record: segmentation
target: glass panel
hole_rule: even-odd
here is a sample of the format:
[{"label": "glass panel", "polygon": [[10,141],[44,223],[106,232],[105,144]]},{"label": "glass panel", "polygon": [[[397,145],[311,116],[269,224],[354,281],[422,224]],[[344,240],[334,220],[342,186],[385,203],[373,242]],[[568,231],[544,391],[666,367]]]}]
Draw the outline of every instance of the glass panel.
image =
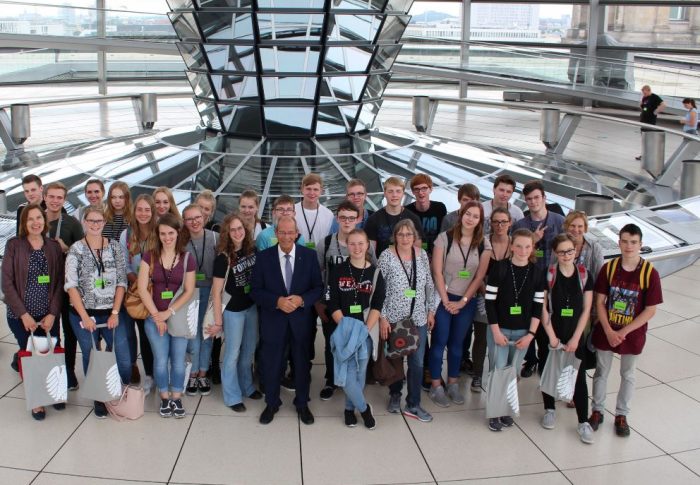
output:
[{"label": "glass panel", "polygon": [[200,11],[198,16],[202,26],[203,33],[207,41],[212,40],[228,40],[253,39],[253,27],[250,13],[240,13]]},{"label": "glass panel", "polygon": [[242,135],[262,135],[261,125],[260,108],[257,106],[242,106],[220,105],[222,112],[222,116],[225,125],[230,133]]},{"label": "glass panel", "polygon": [[313,117],[314,108],[310,107],[274,107],[266,106],[264,109],[266,121],[266,129],[270,135],[309,136]]},{"label": "glass panel", "polygon": [[186,74],[195,95],[200,97],[213,98],[213,94],[210,81],[207,75],[202,73],[191,72],[187,72]]},{"label": "glass panel", "polygon": [[313,73],[317,72],[320,54],[320,47],[294,47],[270,46],[268,47],[259,47],[260,55],[263,68],[263,72],[308,72]]},{"label": "glass panel", "polygon": [[364,99],[373,98],[380,98],[382,95],[391,77],[391,74],[382,74],[380,75],[374,75],[370,76],[367,85],[364,95]]},{"label": "glass panel", "polygon": [[323,78],[321,90],[321,103],[349,101],[359,101],[360,96],[366,80],[367,76],[350,76],[346,77],[335,76],[333,77],[327,77]]},{"label": "glass panel", "polygon": [[201,40],[194,16],[191,12],[184,12],[182,13],[169,13],[168,15],[177,35],[180,40]]},{"label": "glass panel", "polygon": [[388,16],[379,35],[377,42],[398,42],[403,34],[410,20],[410,16],[405,15],[401,16]]},{"label": "glass panel", "polygon": [[206,125],[214,129],[221,129],[221,123],[217,113],[215,103],[208,101],[199,99],[195,99],[195,104],[198,111],[202,119]]},{"label": "glass panel", "polygon": [[178,43],[176,44],[185,63],[188,69],[207,69],[205,58],[202,54],[199,44],[189,43]]},{"label": "glass panel", "polygon": [[[699,48],[700,44],[697,34],[700,23],[700,7],[694,6],[649,6],[627,5],[607,5],[605,18],[607,22],[604,28],[605,45],[612,45],[664,47],[678,48],[687,47]],[[573,16],[578,18],[581,7],[573,6]],[[679,0],[678,4],[685,3]]]},{"label": "glass panel", "polygon": [[287,40],[291,39],[304,40],[319,40],[323,23],[324,16],[316,14],[311,15],[305,14],[258,14],[258,24],[261,40]]},{"label": "glass panel", "polygon": [[372,63],[371,71],[380,70],[390,70],[395,60],[401,49],[401,45],[392,45],[388,46],[379,46],[377,49],[377,53]]},{"label": "glass panel", "polygon": [[333,10],[338,9],[378,10],[382,10],[387,0],[333,0],[331,7]]},{"label": "glass panel", "polygon": [[305,100],[314,100],[317,82],[317,78],[311,77],[264,77],[262,80],[265,100],[296,100],[300,99]]},{"label": "glass panel", "polygon": [[181,56],[177,54],[170,55],[160,54],[152,54],[121,52],[109,52],[106,54],[107,62],[107,72],[109,82],[118,78],[127,78],[167,77],[176,79],[182,77],[183,69],[183,60]]},{"label": "glass panel", "polygon": [[211,75],[212,83],[216,94],[219,100],[236,100],[259,101],[256,78],[252,76],[237,76]]},{"label": "glass panel", "polygon": [[69,0],[59,2],[86,8],[73,8],[67,5],[60,6],[54,5],[44,5],[48,2],[33,2],[19,3],[15,5],[3,4],[0,13],[0,33],[45,36],[90,37],[96,37],[96,13],[94,9],[95,0]]},{"label": "glass panel", "polygon": [[[34,81],[50,81],[56,79],[68,80],[72,79],[81,80],[89,79],[96,80],[97,76],[97,54],[88,52],[76,52],[48,49],[39,49],[19,51],[15,49],[0,50],[0,83],[8,83]],[[40,89],[36,89],[37,93],[47,88],[49,83]]]},{"label": "glass panel", "polygon": [[194,0],[200,8],[252,8],[252,0]]},{"label": "glass panel", "polygon": [[297,8],[318,9],[322,9],[324,4],[324,0],[258,0],[258,8],[275,8],[279,9],[286,8]]},{"label": "glass panel", "polygon": [[340,111],[340,107],[336,106],[320,106],[318,110],[318,118],[316,128],[316,134],[321,135],[342,134],[349,131],[349,126],[345,124],[344,117]]},{"label": "glass panel", "polygon": [[[413,0],[389,0],[386,10],[388,12],[395,12],[407,13],[413,4]],[[443,3],[434,2],[430,2],[430,6],[427,8],[435,9],[439,9],[439,6],[443,5]],[[453,1],[446,5],[453,7],[454,5]],[[457,4],[458,9],[460,4]],[[420,2],[423,3],[428,3],[426,2]]]},{"label": "glass panel", "polygon": [[323,72],[366,72],[371,58],[373,48],[368,46],[356,47],[328,47],[323,68]]},{"label": "glass panel", "polygon": [[378,102],[363,104],[360,113],[355,129],[358,131],[371,128],[378,113],[381,105],[381,101]]},{"label": "glass panel", "polygon": [[240,71],[255,72],[256,68],[254,53],[254,48],[250,46],[216,45],[209,44],[204,46],[210,64],[213,70]]},{"label": "glass panel", "polygon": [[382,15],[334,15],[331,19],[329,40],[348,40],[373,42],[375,38],[382,19]]}]

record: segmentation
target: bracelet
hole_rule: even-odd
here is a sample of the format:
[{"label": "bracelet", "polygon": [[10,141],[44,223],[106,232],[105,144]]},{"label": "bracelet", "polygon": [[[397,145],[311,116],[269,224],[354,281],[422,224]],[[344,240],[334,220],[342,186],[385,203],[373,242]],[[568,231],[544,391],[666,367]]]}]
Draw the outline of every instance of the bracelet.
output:
[{"label": "bracelet", "polygon": [[528,330],[528,334],[529,334],[534,337],[536,336],[535,332],[531,331],[533,330]]}]

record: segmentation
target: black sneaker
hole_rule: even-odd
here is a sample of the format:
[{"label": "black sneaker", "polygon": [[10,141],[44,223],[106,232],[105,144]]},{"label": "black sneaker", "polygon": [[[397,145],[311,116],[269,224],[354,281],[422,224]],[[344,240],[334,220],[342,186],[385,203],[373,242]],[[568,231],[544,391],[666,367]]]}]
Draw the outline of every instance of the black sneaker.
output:
[{"label": "black sneaker", "polygon": [[320,392],[320,399],[324,401],[330,400],[334,394],[335,386],[329,385],[327,385],[323,387],[323,388]]},{"label": "black sneaker", "polygon": [[66,403],[55,403],[57,404],[53,404],[53,408],[56,410],[61,411],[66,409]]},{"label": "black sneaker", "polygon": [[95,416],[99,419],[104,419],[108,416],[108,412],[104,402],[94,401],[94,412]]},{"label": "black sneaker", "polygon": [[210,380],[206,377],[198,377],[197,380],[197,386],[199,391],[202,396],[206,396],[210,394],[211,392],[211,385]]},{"label": "black sneaker", "polygon": [[198,380],[196,376],[194,377],[190,376],[188,380],[188,383],[186,387],[186,391],[187,395],[193,396],[197,395],[198,389]]},{"label": "black sneaker", "polygon": [[522,368],[520,374],[522,378],[528,378],[532,376],[536,370],[537,368],[537,362],[533,362],[535,363],[525,363]]},{"label": "black sneaker", "polygon": [[232,410],[239,413],[244,412],[247,410],[244,404],[242,403],[238,403],[231,406],[230,407]]},{"label": "black sneaker", "polygon": [[253,400],[258,400],[262,399],[263,395],[259,390],[256,390],[247,397]]},{"label": "black sneaker", "polygon": [[502,430],[503,426],[499,418],[489,418],[488,423],[488,427],[491,431],[498,432]]},{"label": "black sneaker", "polygon": [[357,419],[355,414],[354,411],[350,410],[345,410],[344,413],[344,421],[346,426],[351,428],[356,426],[357,422]]},{"label": "black sneaker", "polygon": [[615,421],[614,423],[616,435],[622,437],[628,437],[630,434],[630,429],[626,419],[626,416],[622,415],[615,416]]},{"label": "black sneaker", "polygon": [[504,427],[510,427],[514,425],[514,421],[512,417],[510,416],[503,416],[499,418],[501,423]]},{"label": "black sneaker", "polygon": [[470,388],[472,392],[478,393],[482,392],[482,381],[481,377],[473,377]]},{"label": "black sneaker", "polygon": [[159,411],[161,417],[167,418],[172,417],[173,413],[173,408],[172,408],[170,399],[165,398],[161,398],[161,403]]},{"label": "black sneaker", "polygon": [[431,375],[429,369],[425,368],[423,373],[423,377],[422,386],[423,391],[428,392],[431,390],[432,384],[432,380]]},{"label": "black sneaker", "polygon": [[371,430],[376,428],[376,421],[372,413],[371,405],[367,402],[367,407],[365,411],[360,414],[363,419],[365,427]]},{"label": "black sneaker", "polygon": [[174,399],[170,401],[172,409],[172,415],[176,418],[184,418],[185,416],[185,412],[181,399]]},{"label": "black sneaker", "polygon": [[469,358],[465,358],[467,359],[462,360],[460,367],[460,371],[466,374],[467,375],[472,376],[474,372],[474,368],[473,361]]},{"label": "black sneaker", "polygon": [[69,391],[73,391],[78,390],[79,386],[77,379],[77,378],[74,371],[68,371],[67,374],[67,387]]},{"label": "black sneaker", "polygon": [[18,359],[19,361],[18,352],[15,352],[12,359],[11,363],[11,367],[15,372],[19,372]]},{"label": "black sneaker", "polygon": [[294,391],[296,390],[294,380],[288,375],[287,375],[282,379],[281,383],[281,387],[289,391]]}]

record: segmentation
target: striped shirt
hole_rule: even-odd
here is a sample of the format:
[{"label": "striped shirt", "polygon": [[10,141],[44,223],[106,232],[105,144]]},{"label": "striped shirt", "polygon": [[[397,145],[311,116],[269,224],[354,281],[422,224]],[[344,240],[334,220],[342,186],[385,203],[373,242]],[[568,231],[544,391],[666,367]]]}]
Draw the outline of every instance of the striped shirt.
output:
[{"label": "striped shirt", "polygon": [[514,330],[529,329],[532,317],[541,318],[545,286],[545,279],[543,274],[531,263],[521,267],[512,264],[510,258],[495,263],[489,273],[485,295],[488,324],[497,324],[502,328]]}]

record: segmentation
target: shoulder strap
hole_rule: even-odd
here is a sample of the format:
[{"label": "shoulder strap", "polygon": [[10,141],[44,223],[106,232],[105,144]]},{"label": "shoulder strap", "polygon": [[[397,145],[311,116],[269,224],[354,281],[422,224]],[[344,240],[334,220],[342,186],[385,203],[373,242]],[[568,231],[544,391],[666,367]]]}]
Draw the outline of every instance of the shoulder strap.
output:
[{"label": "shoulder strap", "polygon": [[481,242],[478,246],[478,251],[479,259],[483,253],[485,249],[485,244],[483,238]]},{"label": "shoulder strap", "polygon": [[326,255],[327,254],[330,247],[331,242],[333,234],[330,234],[324,238],[324,255]]},{"label": "shoulder strap", "polygon": [[580,264],[576,264],[577,270],[579,277],[579,281],[582,292],[583,292],[587,283],[588,275],[587,269],[586,269],[584,265],[579,263]]},{"label": "shoulder strap", "polygon": [[653,264],[642,258],[642,262],[640,272],[640,289],[643,291],[649,288],[650,284],[650,280],[653,269]]},{"label": "shoulder strap", "polygon": [[263,220],[260,220],[259,222],[262,230],[266,229],[267,225]]},{"label": "shoulder strap", "polygon": [[557,264],[555,263],[548,266],[547,272],[546,277],[547,275],[547,285],[550,291],[553,288],[556,280],[557,268]]},{"label": "shoulder strap", "polygon": [[443,274],[445,270],[447,256],[451,248],[453,240],[453,236],[451,230],[450,230],[445,231],[445,232],[447,239],[447,243],[443,256]]},{"label": "shoulder strap", "polygon": [[612,285],[613,279],[614,276],[618,265],[620,261],[620,257],[616,257],[610,261],[606,264],[606,274],[609,285]]}]

